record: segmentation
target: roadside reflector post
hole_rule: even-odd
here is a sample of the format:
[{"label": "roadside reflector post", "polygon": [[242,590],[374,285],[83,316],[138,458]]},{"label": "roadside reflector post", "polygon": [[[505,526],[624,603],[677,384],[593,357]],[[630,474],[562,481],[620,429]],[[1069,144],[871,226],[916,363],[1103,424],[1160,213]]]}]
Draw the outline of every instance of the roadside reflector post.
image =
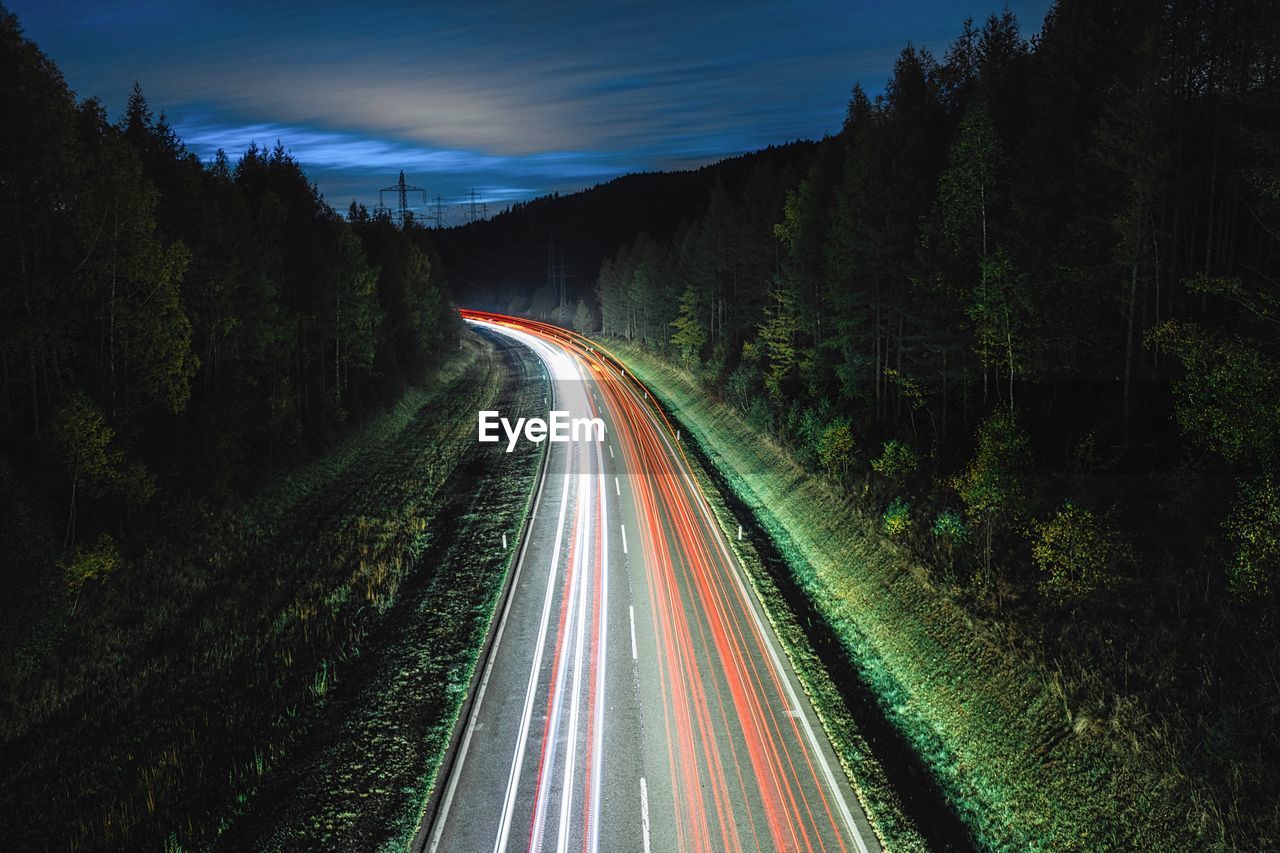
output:
[{"label": "roadside reflector post", "polygon": [[503,550],[507,550],[508,547],[507,536],[505,532],[502,535],[502,546]]},{"label": "roadside reflector post", "polygon": [[679,442],[681,436],[679,428],[676,433],[676,438],[677,442]]},{"label": "roadside reflector post", "polygon": [[738,527],[737,537],[740,542],[743,538],[743,528],[741,524],[739,524]]}]

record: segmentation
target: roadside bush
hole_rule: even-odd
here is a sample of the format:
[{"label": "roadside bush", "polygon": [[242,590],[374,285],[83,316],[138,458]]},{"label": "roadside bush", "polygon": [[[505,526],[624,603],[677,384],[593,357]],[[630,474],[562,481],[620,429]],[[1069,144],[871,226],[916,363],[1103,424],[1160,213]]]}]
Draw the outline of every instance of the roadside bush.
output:
[{"label": "roadside bush", "polygon": [[1232,559],[1227,568],[1228,583],[1232,592],[1240,598],[1262,598],[1271,594],[1276,579],[1280,574],[1280,488],[1270,475],[1241,485],[1225,527],[1234,551]]},{"label": "roadside bush", "polygon": [[965,505],[967,516],[982,527],[983,584],[991,584],[991,558],[996,531],[1008,516],[1016,515],[1022,499],[1024,472],[1030,463],[1030,441],[1011,411],[1000,410],[989,416],[979,427],[977,449],[973,458],[960,475],[955,477],[952,484]]},{"label": "roadside bush", "polygon": [[83,588],[88,581],[106,577],[119,569],[123,562],[121,555],[113,539],[108,534],[101,534],[92,547],[78,549],[66,567],[66,584],[69,591],[76,595],[76,605]]},{"label": "roadside bush", "polygon": [[936,516],[933,527],[934,536],[949,547],[966,544],[972,537],[972,529],[960,514],[950,509],[944,509]]},{"label": "roadside bush", "polygon": [[739,364],[730,374],[726,383],[726,391],[729,402],[742,412],[746,413],[751,409],[753,400],[757,399],[760,386],[759,371],[753,366],[749,364]]},{"label": "roadside bush", "polygon": [[773,417],[763,396],[758,395],[752,399],[746,412],[747,422],[753,429],[766,434],[773,434]]},{"label": "roadside bush", "polygon": [[830,405],[824,404],[818,407],[805,407],[799,414],[794,429],[796,454],[806,466],[815,468],[819,465],[822,434],[831,418]]},{"label": "roadside bush", "polygon": [[828,475],[843,482],[848,473],[855,449],[855,444],[850,423],[846,420],[832,420],[822,431],[818,446],[818,456],[822,466]]},{"label": "roadside bush", "polygon": [[889,537],[897,538],[907,533],[911,529],[910,504],[900,497],[895,497],[886,510],[883,516],[882,525],[884,531]]},{"label": "roadside bush", "polygon": [[972,540],[972,529],[961,514],[949,508],[945,508],[936,515],[932,528],[935,550],[935,558],[943,568],[945,577],[949,580],[955,580],[956,550],[967,544]]},{"label": "roadside bush", "polygon": [[895,439],[891,439],[883,443],[880,456],[871,461],[872,470],[893,485],[899,485],[917,469],[920,461],[919,455],[908,445]]},{"label": "roadside bush", "polygon": [[1043,575],[1039,585],[1040,592],[1052,602],[1060,605],[1078,602],[1096,592],[1114,587],[1120,566],[1131,558],[1131,550],[1115,530],[1091,511],[1067,501],[1048,522],[1032,521],[1033,540],[1032,559]]}]

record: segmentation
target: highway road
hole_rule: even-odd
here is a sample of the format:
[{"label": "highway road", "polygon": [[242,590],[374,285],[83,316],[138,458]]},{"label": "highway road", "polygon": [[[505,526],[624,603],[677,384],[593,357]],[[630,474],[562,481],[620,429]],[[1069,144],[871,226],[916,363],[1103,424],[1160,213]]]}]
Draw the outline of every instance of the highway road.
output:
[{"label": "highway road", "polygon": [[722,532],[687,466],[674,431],[621,366],[585,340],[553,326],[479,312],[463,312],[468,322],[488,333],[508,336],[531,348],[547,367],[553,392],[547,407],[605,421],[605,440],[552,444],[488,657],[431,820],[416,841],[428,851],[718,851],[722,850],[871,851],[879,847],[819,723]]}]

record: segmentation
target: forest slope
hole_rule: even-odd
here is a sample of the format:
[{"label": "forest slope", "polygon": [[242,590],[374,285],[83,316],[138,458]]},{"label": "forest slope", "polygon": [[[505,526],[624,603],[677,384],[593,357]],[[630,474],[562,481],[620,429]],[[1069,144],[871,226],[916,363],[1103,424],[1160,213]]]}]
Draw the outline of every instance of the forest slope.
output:
[{"label": "forest slope", "polygon": [[[47,651],[0,695],[0,763],[8,770],[0,784],[0,836],[26,847],[154,847],[162,843],[208,844],[260,790],[278,790],[274,772],[343,739],[323,710],[330,694],[342,699],[347,678],[359,685],[392,641],[383,623],[403,616],[402,590],[410,590],[416,630],[433,636],[417,666],[427,677],[414,694],[414,713],[398,722],[417,734],[413,761],[381,754],[379,783],[417,791],[411,803],[385,798],[397,817],[375,827],[380,833],[411,832],[460,703],[505,572],[505,557],[484,573],[442,544],[456,534],[457,520],[440,513],[450,496],[445,489],[461,460],[474,453],[474,412],[502,397],[517,406],[541,385],[522,387],[519,371],[487,343],[468,338],[431,392],[410,391],[396,407],[313,463],[278,479],[252,499],[203,517],[176,508],[165,517],[170,534],[157,538],[108,584],[90,589]],[[338,812],[346,788],[320,773],[307,784],[322,791],[302,801],[274,798],[304,822]],[[536,458],[513,460],[502,493],[516,525],[526,506]],[[374,690],[376,701],[343,706],[349,716],[412,698]],[[451,592],[423,599],[437,581]],[[447,580],[461,571],[468,584]]]},{"label": "forest slope", "polygon": [[1073,698],[1077,687],[1001,624],[972,618],[950,590],[876,529],[876,520],[830,483],[806,473],[785,448],[747,424],[733,408],[708,398],[686,372],[636,347],[609,345],[682,423],[787,558],[797,582],[841,640],[849,659],[936,777],[982,847],[1005,849],[1175,849],[1211,847],[1219,831],[1193,805],[1203,794],[1155,731],[1118,716],[1099,720]]}]

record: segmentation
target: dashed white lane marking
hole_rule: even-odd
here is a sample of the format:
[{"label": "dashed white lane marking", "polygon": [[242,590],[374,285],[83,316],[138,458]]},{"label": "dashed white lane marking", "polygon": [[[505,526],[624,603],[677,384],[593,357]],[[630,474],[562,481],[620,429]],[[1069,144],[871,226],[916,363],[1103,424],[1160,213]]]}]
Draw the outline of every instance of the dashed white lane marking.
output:
[{"label": "dashed white lane marking", "polygon": [[625,524],[620,524],[621,529],[621,533],[622,543],[624,554],[627,554],[628,552],[627,542],[625,528]]},{"label": "dashed white lane marking", "polygon": [[640,784],[641,812],[643,848],[644,853],[650,853],[650,827],[647,788],[645,777],[640,777]]},{"label": "dashed white lane marking", "polygon": [[638,659],[634,617],[634,606],[629,605],[630,628],[631,650],[633,660]]},{"label": "dashed white lane marking", "polygon": [[618,478],[615,475],[615,490],[616,496],[620,496],[620,486]]}]

